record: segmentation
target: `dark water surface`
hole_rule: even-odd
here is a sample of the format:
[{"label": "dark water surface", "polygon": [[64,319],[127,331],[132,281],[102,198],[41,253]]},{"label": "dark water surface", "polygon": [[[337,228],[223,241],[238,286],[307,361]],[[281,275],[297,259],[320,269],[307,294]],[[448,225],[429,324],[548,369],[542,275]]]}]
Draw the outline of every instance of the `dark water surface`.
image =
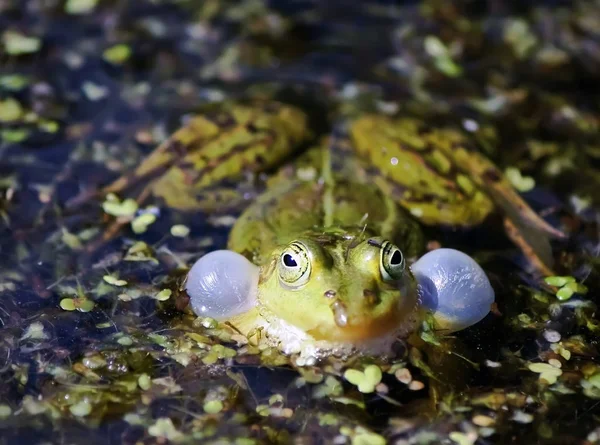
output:
[{"label": "dark water surface", "polygon": [[[593,1],[561,2],[443,1],[404,2],[156,0],[120,1],[0,0],[0,444],[296,443],[409,444],[600,443],[600,369],[598,348],[598,219],[600,175],[600,3]],[[103,197],[93,192],[129,171],[202,105],[223,100],[271,96],[295,104],[308,112],[315,137],[334,132],[341,111],[372,109],[419,117],[432,125],[445,124],[461,129],[501,168],[518,172],[513,182],[532,207],[569,237],[552,242],[555,273],[572,278],[573,297],[546,285],[504,233],[498,215],[472,230],[429,228],[424,231],[434,242],[466,251],[483,265],[496,291],[497,309],[479,324],[459,334],[452,354],[424,352],[435,372],[420,364],[417,351],[403,346],[393,364],[366,357],[347,362],[333,359],[305,368],[274,350],[244,345],[238,336],[184,313],[185,297],[178,290],[187,266],[208,251],[225,247],[229,227],[244,205],[213,214],[179,211],[152,197],[138,210],[155,214],[157,219],[139,234],[127,222],[109,239],[101,240],[116,219],[102,210]],[[342,377],[346,368],[361,369],[374,362],[385,374],[375,392],[363,394]],[[241,177],[239,192],[254,197],[264,178]],[[438,411],[431,413],[429,389],[443,382]],[[189,228],[188,236],[172,235],[175,224]],[[165,300],[156,296],[166,288],[173,293]],[[446,355],[455,359],[435,364]]]}]

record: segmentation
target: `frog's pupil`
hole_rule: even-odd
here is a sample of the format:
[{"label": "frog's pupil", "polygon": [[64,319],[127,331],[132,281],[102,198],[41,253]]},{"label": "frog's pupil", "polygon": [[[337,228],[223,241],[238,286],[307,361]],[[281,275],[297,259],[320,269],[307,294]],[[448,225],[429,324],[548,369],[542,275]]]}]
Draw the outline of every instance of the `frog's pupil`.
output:
[{"label": "frog's pupil", "polygon": [[402,260],[402,255],[399,250],[396,250],[393,254],[391,258],[390,263],[393,265],[397,265],[401,264]]},{"label": "frog's pupil", "polygon": [[289,254],[285,254],[283,258],[283,262],[285,266],[290,267],[297,267],[297,263],[293,257]]}]

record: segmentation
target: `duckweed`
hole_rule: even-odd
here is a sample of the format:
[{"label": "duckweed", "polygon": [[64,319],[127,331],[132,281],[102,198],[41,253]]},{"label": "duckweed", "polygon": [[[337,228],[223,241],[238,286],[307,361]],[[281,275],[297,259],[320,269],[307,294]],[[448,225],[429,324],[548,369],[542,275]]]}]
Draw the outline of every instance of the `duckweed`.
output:
[{"label": "duckweed", "polygon": [[381,369],[376,365],[369,365],[362,371],[354,369],[349,369],[344,372],[344,378],[358,387],[359,391],[365,393],[370,393],[375,391],[375,387],[381,382],[382,376]]}]

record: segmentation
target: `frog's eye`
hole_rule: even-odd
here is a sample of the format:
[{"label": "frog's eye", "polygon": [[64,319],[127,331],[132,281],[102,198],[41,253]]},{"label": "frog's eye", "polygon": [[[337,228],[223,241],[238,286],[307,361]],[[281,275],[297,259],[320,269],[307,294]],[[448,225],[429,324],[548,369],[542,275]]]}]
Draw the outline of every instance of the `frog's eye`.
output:
[{"label": "frog's eye", "polygon": [[292,287],[298,287],[303,285],[307,282],[311,272],[311,263],[307,248],[301,242],[293,242],[281,253],[279,264],[279,276],[282,283],[287,286]]},{"label": "frog's eye", "polygon": [[392,281],[401,279],[405,268],[405,262],[404,257],[400,249],[396,246],[388,241],[386,241],[381,245],[380,266],[380,271],[382,276],[385,281]]}]

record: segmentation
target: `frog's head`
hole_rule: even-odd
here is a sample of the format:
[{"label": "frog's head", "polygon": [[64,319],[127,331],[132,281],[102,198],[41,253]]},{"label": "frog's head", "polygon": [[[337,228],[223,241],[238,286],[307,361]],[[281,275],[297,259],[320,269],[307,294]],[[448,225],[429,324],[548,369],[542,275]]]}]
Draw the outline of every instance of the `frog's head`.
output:
[{"label": "frog's head", "polygon": [[226,250],[214,251],[204,256],[194,264],[187,277],[186,287],[192,308],[196,314],[224,320],[235,320],[236,324],[249,329],[267,324],[275,326],[275,335],[291,333],[290,326],[316,340],[351,344],[408,329],[417,303],[433,313],[437,327],[447,332],[461,330],[478,322],[487,315],[494,300],[494,292],[484,271],[470,256],[452,249],[438,249],[428,253],[412,265],[412,272],[406,267],[402,253],[394,244],[380,237],[361,237],[340,231],[307,233],[286,245],[276,248],[266,263],[260,268],[238,253]]},{"label": "frog's head", "polygon": [[400,249],[391,242],[380,237],[364,237],[358,238],[342,232],[323,233],[323,232],[305,234],[288,244],[275,249],[270,260],[260,270],[257,298],[263,315],[267,320],[271,318],[287,322],[316,339],[337,342],[352,342],[380,336],[395,331],[414,310],[417,302],[416,284]]}]

